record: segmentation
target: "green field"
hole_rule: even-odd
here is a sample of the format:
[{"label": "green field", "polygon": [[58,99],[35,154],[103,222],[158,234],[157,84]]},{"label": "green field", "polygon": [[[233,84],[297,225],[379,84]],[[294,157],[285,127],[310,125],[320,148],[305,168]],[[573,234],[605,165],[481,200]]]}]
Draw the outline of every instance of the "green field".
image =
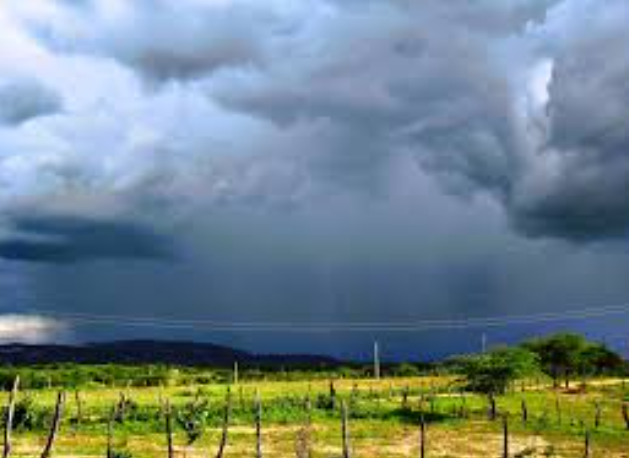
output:
[{"label": "green field", "polygon": [[[519,381],[503,396],[496,396],[497,419],[489,419],[488,397],[464,392],[452,376],[421,376],[409,378],[385,378],[379,381],[364,379],[338,379],[334,381],[335,396],[330,393],[330,380],[281,381],[279,376],[267,381],[243,381],[231,387],[232,411],[225,457],[255,456],[256,445],[254,397],[258,389],[262,404],[262,444],[264,457],[295,457],[309,449],[313,457],[342,457],[341,404],[346,403],[349,411],[349,439],[353,457],[402,457],[419,456],[419,426],[422,416],[427,426],[426,449],[428,457],[501,457],[503,452],[503,415],[508,417],[509,456],[550,456],[583,457],[585,431],[590,430],[592,457],[629,457],[629,436],[622,413],[622,403],[629,399],[629,383],[610,378],[590,380],[585,388],[574,383],[570,389],[552,389],[547,379]],[[221,434],[228,383],[219,381],[200,383],[187,381],[167,387],[108,387],[95,384],[68,391],[61,429],[54,446],[53,455],[61,457],[105,456],[112,407],[120,403],[121,395],[126,399],[120,416],[112,423],[114,456],[167,457],[164,406],[167,401],[172,405],[173,440],[177,457],[215,457]],[[57,391],[47,388],[20,391],[17,404],[12,456],[39,456],[46,439]],[[201,435],[190,443],[184,424],[187,419],[190,432]],[[522,400],[527,405],[528,421],[522,419]]]}]

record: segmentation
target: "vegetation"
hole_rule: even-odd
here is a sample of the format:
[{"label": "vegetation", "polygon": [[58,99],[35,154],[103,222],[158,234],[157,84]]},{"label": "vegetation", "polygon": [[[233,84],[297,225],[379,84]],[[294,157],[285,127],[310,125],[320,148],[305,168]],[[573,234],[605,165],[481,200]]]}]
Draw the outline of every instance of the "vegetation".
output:
[{"label": "vegetation", "polygon": [[458,371],[464,375],[467,383],[466,388],[471,391],[489,394],[504,394],[509,386],[517,380],[527,377],[535,376],[539,371],[539,359],[536,354],[524,348],[509,348],[505,347],[493,350],[486,354],[468,356],[458,359]]},{"label": "vegetation", "polygon": [[[352,452],[352,456],[394,458],[419,455],[419,432],[428,457],[499,456],[503,449],[506,430],[510,456],[583,456],[586,433],[594,456],[623,457],[629,443],[629,384],[622,379],[624,366],[601,345],[553,336],[511,348],[496,348],[483,355],[468,355],[442,365],[423,366],[408,364],[386,366],[381,380],[368,379],[369,368],[357,365],[333,372],[268,372],[241,367],[239,383],[231,386],[232,375],[225,369],[104,366],[56,366],[48,368],[2,368],[6,376],[41,374],[74,381],[66,390],[77,395],[68,395],[59,432],[54,441],[53,456],[97,456],[149,458],[166,457],[170,442],[174,457],[222,456],[228,457],[253,456],[259,446],[266,457],[330,457]],[[23,386],[14,404],[12,457],[39,455],[57,411],[59,386],[44,384],[43,388]],[[553,383],[568,376],[588,382],[577,390]],[[571,352],[576,344],[580,349],[576,358],[559,357],[560,351]],[[151,383],[155,374],[164,377],[162,386]],[[98,375],[93,379],[84,379],[85,374]],[[8,392],[1,401],[7,406]]]}]

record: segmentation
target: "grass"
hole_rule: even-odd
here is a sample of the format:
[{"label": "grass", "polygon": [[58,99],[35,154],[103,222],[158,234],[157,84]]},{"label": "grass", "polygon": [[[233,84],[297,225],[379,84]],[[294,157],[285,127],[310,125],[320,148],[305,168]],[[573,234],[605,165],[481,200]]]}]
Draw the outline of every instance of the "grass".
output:
[{"label": "grass", "polygon": [[[386,458],[418,456],[418,425],[422,414],[428,425],[428,454],[432,457],[499,457],[502,450],[502,422],[487,419],[488,403],[486,397],[452,390],[454,379],[446,377],[417,377],[377,381],[365,380],[342,380],[334,382],[338,401],[344,399],[351,407],[351,440],[355,456]],[[508,413],[512,456],[582,456],[584,431],[591,430],[594,456],[617,458],[629,456],[629,437],[621,413],[621,405],[629,394],[622,381],[609,379],[590,383],[586,390],[553,390],[547,385],[515,391],[496,399],[500,415]],[[278,458],[295,456],[297,432],[306,424],[305,398],[310,395],[312,428],[310,436],[314,457],[338,457],[341,453],[341,425],[339,411],[331,407],[329,382],[324,380],[290,382],[274,381],[242,383],[232,389],[233,417],[226,457],[254,456],[253,395],[259,389],[263,402],[263,430],[265,456]],[[168,399],[176,411],[198,399],[209,401],[204,412],[205,432],[198,441],[186,448],[186,434],[179,426],[174,430],[178,456],[191,458],[214,456],[219,440],[227,385],[218,383],[159,388],[130,388],[122,390],[133,404],[124,422],[115,424],[115,450],[129,452],[132,457],[166,457],[166,440],[159,399]],[[77,407],[73,393],[69,392],[62,431],[55,446],[55,455],[62,457],[83,457],[104,456],[108,415],[112,406],[119,400],[121,389],[92,386],[81,390],[83,417],[81,424],[77,424]],[[20,394],[20,399],[31,395],[39,420],[32,431],[17,430],[14,436],[14,456],[36,456],[44,443],[47,421],[51,413],[56,394],[54,390],[45,389]],[[530,417],[526,423],[521,420],[521,403],[525,400]],[[601,407],[599,428],[595,427],[596,403]],[[403,406],[403,394],[408,386],[408,402]]]}]

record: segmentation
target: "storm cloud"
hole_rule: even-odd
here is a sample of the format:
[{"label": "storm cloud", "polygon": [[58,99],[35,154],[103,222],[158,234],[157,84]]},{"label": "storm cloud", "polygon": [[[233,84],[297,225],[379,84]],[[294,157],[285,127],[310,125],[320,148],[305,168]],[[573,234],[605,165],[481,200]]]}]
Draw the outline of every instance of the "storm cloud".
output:
[{"label": "storm cloud", "polygon": [[26,79],[24,80],[12,80],[4,81],[0,80],[0,123],[13,124],[19,124],[34,118],[55,113],[61,109],[61,102],[57,94],[39,83],[35,80]]},{"label": "storm cloud", "polygon": [[12,229],[17,234],[0,240],[0,257],[11,260],[59,263],[69,263],[107,258],[126,259],[169,259],[173,254],[170,240],[157,234],[153,231],[134,223],[119,221],[101,221],[77,217],[43,216],[20,216],[12,220]]},{"label": "storm cloud", "polygon": [[625,279],[629,271],[624,246],[629,228],[629,84],[629,6],[623,0],[537,0],[455,2],[395,0],[285,0],[77,1],[15,0],[0,6],[0,81],[42,81],[0,91],[0,256],[5,268],[28,280],[29,307],[100,312],[111,309],[145,315],[304,321],[409,320],[413,318],[499,314],[626,302],[629,292]]}]

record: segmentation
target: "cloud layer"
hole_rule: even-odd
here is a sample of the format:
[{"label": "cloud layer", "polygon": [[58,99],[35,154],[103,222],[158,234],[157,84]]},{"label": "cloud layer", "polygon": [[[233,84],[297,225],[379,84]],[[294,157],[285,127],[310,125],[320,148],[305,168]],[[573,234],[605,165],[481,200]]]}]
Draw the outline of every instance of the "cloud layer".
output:
[{"label": "cloud layer", "polygon": [[[537,0],[459,2],[394,0],[352,1],[322,0],[220,0],[72,1],[5,1],[0,11],[0,258],[27,262],[36,300],[56,307],[102,309],[112,302],[168,312],[177,300],[192,315],[250,315],[264,320],[288,313],[302,319],[410,316],[503,311],[536,303],[540,308],[623,300],[629,292],[620,279],[629,272],[625,258],[616,253],[629,231],[629,131],[628,127],[629,5],[621,0]],[[122,293],[110,279],[131,279]],[[83,275],[92,295],[71,279]],[[553,254],[558,265],[546,268],[542,260]],[[531,274],[528,264],[539,267],[540,275]]]}]

